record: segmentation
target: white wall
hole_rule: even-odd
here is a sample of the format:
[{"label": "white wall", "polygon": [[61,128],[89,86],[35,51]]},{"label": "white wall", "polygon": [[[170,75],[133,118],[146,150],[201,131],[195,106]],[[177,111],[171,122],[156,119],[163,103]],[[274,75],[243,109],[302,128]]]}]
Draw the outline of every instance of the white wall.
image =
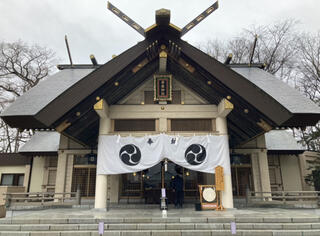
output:
[{"label": "white wall", "polygon": [[299,166],[299,160],[297,156],[293,155],[281,155],[280,157],[280,161],[281,171],[283,183],[284,191],[302,191],[301,174]]},{"label": "white wall", "polygon": [[38,157],[34,157],[33,161],[32,170],[30,187],[29,192],[42,192],[42,185],[44,184],[44,180],[45,162],[45,157],[40,157],[36,156]]}]

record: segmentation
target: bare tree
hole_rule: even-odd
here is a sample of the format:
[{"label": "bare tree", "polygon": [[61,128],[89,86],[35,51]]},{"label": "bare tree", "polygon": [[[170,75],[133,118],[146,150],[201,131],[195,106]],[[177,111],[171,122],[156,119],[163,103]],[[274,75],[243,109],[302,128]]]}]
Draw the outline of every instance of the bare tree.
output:
[{"label": "bare tree", "polygon": [[265,63],[266,67],[265,70],[272,74],[275,74],[286,82],[290,82],[294,87],[296,84],[296,69],[297,63],[296,56],[298,52],[298,43],[297,39],[298,35],[295,26],[299,22],[289,19],[283,21],[277,22],[271,25],[261,26],[253,26],[249,29],[245,29],[237,36],[224,42],[214,39],[215,40],[210,40],[203,44],[200,44],[200,49],[222,62],[224,61],[229,53],[233,53],[232,63],[249,63],[251,54],[253,49],[253,43],[256,35],[258,38],[253,59],[253,63]]},{"label": "bare tree", "polygon": [[[298,70],[300,79],[299,82],[299,87],[302,92],[309,98],[317,104],[320,105],[320,32],[314,34],[307,33],[301,34],[298,41],[299,45],[299,59]],[[309,150],[320,151],[320,123],[313,127],[308,127],[300,133],[300,137],[303,144],[307,146]]]},{"label": "bare tree", "polygon": [[228,52],[225,42],[217,39],[211,39],[207,41],[199,44],[197,45],[199,49],[218,60],[222,62],[226,57]]},{"label": "bare tree", "polygon": [[[0,112],[4,109],[19,96],[20,96],[25,92],[36,85],[49,74],[53,67],[55,55],[50,49],[36,45],[31,46],[21,41],[16,41],[18,42],[8,43],[4,42],[0,43]],[[1,120],[0,125],[0,143],[1,141],[0,150],[2,152],[17,152],[21,143],[26,141],[30,137],[31,133],[15,129],[11,129],[6,123]]]},{"label": "bare tree", "polygon": [[[318,105],[320,105],[320,31],[316,34],[298,33],[295,27],[298,22],[293,20],[285,20],[269,26],[254,26],[249,29],[244,29],[240,35],[230,40],[223,42],[216,40],[210,40],[200,48],[220,61],[224,61],[228,53],[233,53],[232,63],[249,63],[252,50],[254,37],[257,35],[258,39],[253,60],[256,63],[266,63],[265,71],[275,75],[280,78],[285,82],[297,88]],[[294,130],[294,134],[299,138],[302,144],[312,151],[320,151],[320,122],[316,126],[310,127],[306,127],[302,130]],[[317,159],[310,163],[313,173],[305,178],[308,183],[314,183],[320,190],[320,160]]]},{"label": "bare tree", "polygon": [[316,35],[308,34],[304,34],[300,36],[299,42],[300,58],[300,62],[298,67],[301,74],[301,78],[302,78],[300,83],[302,91],[312,100],[318,104],[319,104],[320,100],[320,41],[320,33],[319,31]]}]

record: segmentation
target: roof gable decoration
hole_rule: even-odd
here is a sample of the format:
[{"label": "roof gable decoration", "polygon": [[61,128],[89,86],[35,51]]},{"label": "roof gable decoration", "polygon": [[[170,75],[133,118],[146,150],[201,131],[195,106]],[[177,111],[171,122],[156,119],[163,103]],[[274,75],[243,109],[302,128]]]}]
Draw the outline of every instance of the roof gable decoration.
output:
[{"label": "roof gable decoration", "polygon": [[117,16],[123,21],[135,30],[141,35],[144,37],[148,37],[149,36],[151,31],[157,30],[163,26],[168,26],[174,30],[178,34],[179,38],[183,36],[187,33],[212,13],[219,7],[218,1],[217,1],[209,7],[194,19],[181,29],[170,22],[170,10],[165,9],[161,9],[156,11],[156,23],[146,29],[145,29],[116,7],[108,1],[108,2],[107,6],[109,10]]},{"label": "roof gable decoration", "polygon": [[[143,104],[145,92],[149,92],[148,91],[153,93],[154,87],[154,85],[153,76],[150,76],[145,82],[130,93],[118,102],[117,105],[134,105]],[[172,90],[175,91],[181,91],[181,104],[193,104],[191,105],[199,104],[197,105],[209,104],[209,102],[203,98],[197,93],[196,93],[181,83],[173,77],[172,84]]]}]

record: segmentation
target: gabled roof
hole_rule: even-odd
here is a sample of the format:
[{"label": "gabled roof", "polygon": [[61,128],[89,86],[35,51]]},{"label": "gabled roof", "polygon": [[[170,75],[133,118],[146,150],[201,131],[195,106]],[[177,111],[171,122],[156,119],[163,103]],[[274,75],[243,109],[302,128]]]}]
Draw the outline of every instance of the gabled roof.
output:
[{"label": "gabled roof", "polygon": [[57,154],[59,147],[60,137],[60,133],[52,131],[39,131],[34,134],[29,141],[24,144],[19,150],[19,153],[26,153],[24,154],[31,153],[53,153]]},{"label": "gabled roof", "polygon": [[[173,30],[172,26],[163,26],[151,29],[149,37],[95,70],[91,71],[80,69],[78,77],[73,79],[74,83],[69,84],[57,92],[48,91],[57,88],[53,86],[36,86],[30,94],[56,94],[56,97],[52,96],[35,109],[25,110],[20,114],[19,110],[31,105],[43,96],[36,96],[24,95],[0,116],[11,126],[22,128],[59,128],[66,135],[88,145],[94,146],[97,142],[99,123],[99,118],[93,108],[98,99],[104,98],[110,106],[115,104],[142,83],[150,76],[158,71],[159,53],[163,44],[168,56],[167,69],[176,79],[213,104],[217,104],[224,98],[229,98],[230,102],[234,104],[234,109],[228,116],[228,126],[232,147],[255,137],[274,127],[314,125],[320,118],[320,109],[288,86],[268,73],[256,68],[230,68],[182,40],[175,33],[178,29]],[[54,84],[55,76],[48,79],[48,84]],[[71,73],[67,69],[64,73]],[[70,76],[66,74],[66,80]]]},{"label": "gabled roof", "polygon": [[[58,119],[84,99],[94,92],[107,82],[108,78],[112,77],[131,64],[134,59],[144,54],[147,46],[147,42],[143,41],[134,46],[119,56],[115,58],[96,70],[92,69],[66,69],[51,76],[20,97],[3,112],[1,116],[10,126],[22,128],[37,128],[50,127]],[[30,122],[23,122],[21,121],[26,118],[30,118]],[[96,97],[92,100],[95,101]]]},{"label": "gabled roof", "polygon": [[279,79],[267,72],[258,68],[253,68],[249,67],[245,68],[231,68],[267,94],[277,101],[291,113],[307,113],[305,114],[319,113],[320,109],[316,104],[306,97],[302,96],[302,94],[297,90],[291,87],[284,83]]},{"label": "gabled roof", "polygon": [[[303,153],[306,149],[299,143],[297,141],[289,130],[272,130],[265,133],[266,148],[269,154],[281,154],[286,153],[286,154],[290,153],[294,154]],[[52,131],[48,132],[49,131],[39,131],[34,134],[29,141],[20,148],[19,153],[27,154],[28,153],[39,153],[37,154],[46,153],[57,153],[59,149],[60,133]]]},{"label": "gabled roof", "polygon": [[289,153],[296,154],[303,153],[306,149],[293,137],[292,132],[291,132],[287,130],[272,130],[266,133],[265,132],[266,147],[268,151],[268,153],[273,154],[277,153],[278,154],[285,153]]},{"label": "gabled roof", "polygon": [[[47,78],[42,81],[36,86],[32,88],[20,97],[17,98],[14,103],[5,109],[1,114],[2,118],[10,124],[10,126],[16,127],[31,128],[44,128],[48,127],[38,120],[34,120],[31,124],[27,122],[22,122],[22,119],[29,119],[33,120],[33,118],[54,100],[71,87],[86,76],[94,70],[92,69],[69,69],[67,70],[59,71],[59,72]],[[20,117],[20,119],[14,119],[14,117]]]}]

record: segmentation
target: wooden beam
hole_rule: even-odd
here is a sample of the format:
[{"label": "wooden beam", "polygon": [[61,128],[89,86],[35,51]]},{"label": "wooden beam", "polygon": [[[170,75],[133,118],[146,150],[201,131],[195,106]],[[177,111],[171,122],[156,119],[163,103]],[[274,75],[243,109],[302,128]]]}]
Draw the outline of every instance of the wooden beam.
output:
[{"label": "wooden beam", "polygon": [[59,125],[55,128],[57,132],[61,133],[62,132],[70,126],[72,124],[67,120],[64,121]]},{"label": "wooden beam", "polygon": [[136,73],[146,65],[147,65],[149,61],[146,57],[145,59],[141,61],[138,65],[135,66],[132,70],[133,73]]},{"label": "wooden beam", "polygon": [[145,37],[145,31],[143,27],[138,24],[125,14],[120,10],[113,5],[108,1],[108,6],[107,4],[108,9],[121,19],[123,21],[135,30],[144,37]]},{"label": "wooden beam", "polygon": [[191,73],[194,73],[195,72],[195,68],[191,65],[181,58],[179,58],[178,61],[180,65]]},{"label": "wooden beam", "polygon": [[146,119],[169,118],[188,118],[193,119],[191,118],[197,119],[204,118],[208,119],[209,118],[213,118],[217,117],[217,105],[178,105],[174,104],[158,106],[157,104],[153,105],[149,104],[147,105],[113,105],[109,107],[109,115],[110,119]]},{"label": "wooden beam", "polygon": [[218,9],[218,1],[217,1],[213,4],[199,15],[193,20],[189,23],[183,28],[181,33],[181,37],[188,32],[203,20],[208,16],[214,11],[217,9]]},{"label": "wooden beam", "polygon": [[147,46],[150,45],[148,41],[144,40],[128,50],[108,62],[79,81],[69,89],[65,91],[49,104],[42,110],[36,114],[35,118],[47,126],[54,128],[64,120],[63,117],[71,111],[77,113],[77,109],[73,110],[77,106],[81,106],[82,102],[90,100],[89,104],[85,104],[85,107],[92,109],[93,104],[96,96],[102,97],[102,94],[99,94],[100,88],[107,84],[114,84],[116,78],[118,78],[123,72],[126,67],[132,75],[131,69],[133,68],[132,63],[136,61],[140,61],[145,55]]},{"label": "wooden beam", "polygon": [[218,106],[218,116],[221,117],[225,117],[233,110],[234,106],[233,104],[226,99],[222,99]]},{"label": "wooden beam", "polygon": [[159,55],[159,72],[161,73],[165,73],[167,70],[167,55],[166,50],[165,52],[164,50],[160,52]]},{"label": "wooden beam", "polygon": [[257,126],[258,124],[264,131],[268,132],[268,131],[272,130],[272,126],[267,123],[267,122],[262,119],[260,119],[260,122],[257,122]]},{"label": "wooden beam", "polygon": [[95,105],[94,103],[94,109],[96,112],[100,117],[101,118],[107,118],[109,115],[109,107],[107,103],[104,99],[99,100]]},{"label": "wooden beam", "polygon": [[156,24],[158,25],[165,26],[169,25],[170,21],[170,19],[171,15],[170,10],[166,9],[158,9],[160,10],[156,10]]},{"label": "wooden beam", "polygon": [[229,68],[223,64],[182,40],[178,43],[181,48],[181,54],[187,58],[191,60],[196,61],[198,66],[196,68],[197,70],[201,69],[205,71],[205,73],[216,79],[221,84],[229,90],[227,91],[232,91],[238,95],[241,99],[254,107],[256,111],[259,111],[264,117],[260,117],[267,121],[267,119],[272,121],[271,124],[280,125],[292,117],[292,115],[285,107],[280,104],[273,98],[265,92],[257,89],[255,85],[239,74]]}]

